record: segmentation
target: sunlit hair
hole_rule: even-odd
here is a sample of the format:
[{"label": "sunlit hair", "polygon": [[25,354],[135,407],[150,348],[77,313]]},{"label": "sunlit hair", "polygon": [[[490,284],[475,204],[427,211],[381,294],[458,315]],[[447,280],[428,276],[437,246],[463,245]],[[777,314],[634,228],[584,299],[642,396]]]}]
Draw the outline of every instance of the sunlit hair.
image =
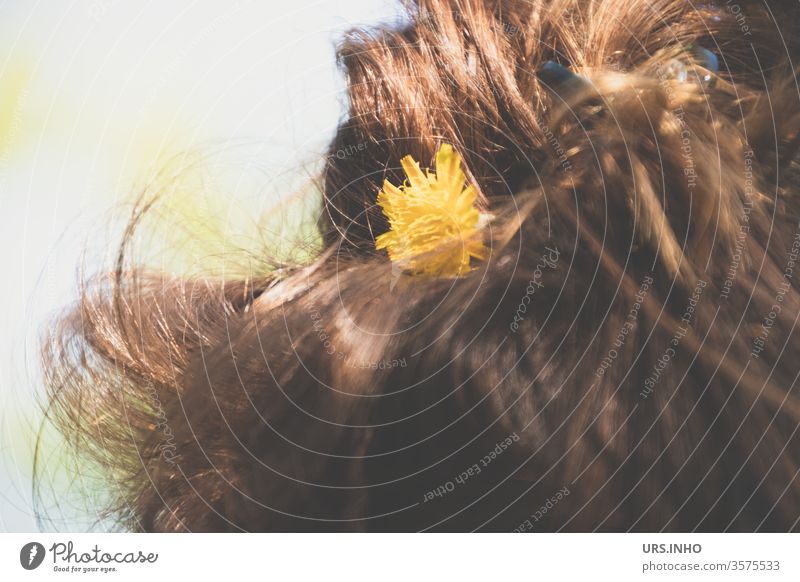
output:
[{"label": "sunlit hair", "polygon": [[[337,53],[348,82],[349,110],[330,147],[323,175],[320,255],[304,265],[282,265],[269,276],[242,280],[177,279],[129,265],[124,244],[116,271],[85,283],[79,305],[50,333],[44,349],[51,417],[87,463],[94,460],[107,477],[114,504],[105,510],[124,527],[143,531],[432,530],[797,530],[800,517],[800,401],[795,387],[800,365],[795,319],[800,311],[796,265],[800,244],[796,165],[800,104],[792,61],[798,54],[800,11],[797,2],[694,3],[674,0],[524,1],[422,0],[410,5],[407,23],[350,32]],[[459,277],[415,277],[398,271],[374,242],[388,227],[376,198],[385,180],[402,185],[401,158],[409,154],[429,168],[442,142],[459,152],[479,210],[494,217],[481,230],[488,257]],[[536,73],[550,60],[581,81],[554,86]],[[698,45],[719,56],[719,71],[706,71],[693,55]]]}]

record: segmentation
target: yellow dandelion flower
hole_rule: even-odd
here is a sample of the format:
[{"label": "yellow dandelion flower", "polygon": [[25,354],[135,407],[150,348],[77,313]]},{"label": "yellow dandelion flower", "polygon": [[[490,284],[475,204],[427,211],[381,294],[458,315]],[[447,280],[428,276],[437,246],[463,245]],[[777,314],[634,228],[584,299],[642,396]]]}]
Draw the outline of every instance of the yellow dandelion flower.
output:
[{"label": "yellow dandelion flower", "polygon": [[472,185],[465,186],[465,177],[461,167],[461,156],[448,144],[442,144],[436,154],[435,171],[423,171],[411,156],[403,157],[401,164],[408,177],[407,182],[398,188],[386,180],[377,200],[390,224],[390,230],[376,238],[376,249],[386,249],[391,260],[414,274],[425,274],[433,276],[456,277],[469,271],[471,258],[483,260],[489,255],[480,235],[480,212],[473,206],[478,193]]}]

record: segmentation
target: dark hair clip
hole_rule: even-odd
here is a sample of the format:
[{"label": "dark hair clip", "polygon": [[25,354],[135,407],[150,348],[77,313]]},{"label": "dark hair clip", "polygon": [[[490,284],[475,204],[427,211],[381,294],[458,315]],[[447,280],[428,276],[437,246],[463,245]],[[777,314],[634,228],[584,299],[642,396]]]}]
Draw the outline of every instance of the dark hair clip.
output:
[{"label": "dark hair clip", "polygon": [[719,70],[719,61],[717,55],[711,51],[699,45],[695,45],[691,47],[691,53],[696,63],[706,71],[701,75],[700,82],[704,89],[712,89],[716,85],[717,79],[717,74]]},{"label": "dark hair clip", "polygon": [[694,45],[692,48],[692,55],[698,63],[710,72],[716,74],[719,70],[719,61],[717,55],[711,51],[699,45]]},{"label": "dark hair clip", "polygon": [[567,97],[569,93],[582,89],[589,86],[589,81],[584,77],[573,72],[567,68],[553,61],[547,61],[536,73],[538,78],[551,93],[559,95],[563,100]]}]

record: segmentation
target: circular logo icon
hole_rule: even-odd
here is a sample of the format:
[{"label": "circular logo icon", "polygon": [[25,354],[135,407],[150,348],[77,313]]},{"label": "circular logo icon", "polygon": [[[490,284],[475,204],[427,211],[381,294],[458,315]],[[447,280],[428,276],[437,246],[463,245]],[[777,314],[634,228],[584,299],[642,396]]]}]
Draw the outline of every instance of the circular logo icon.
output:
[{"label": "circular logo icon", "polygon": [[32,570],[41,565],[45,557],[45,549],[43,545],[37,542],[30,542],[23,546],[20,552],[20,562],[23,568],[27,570]]}]

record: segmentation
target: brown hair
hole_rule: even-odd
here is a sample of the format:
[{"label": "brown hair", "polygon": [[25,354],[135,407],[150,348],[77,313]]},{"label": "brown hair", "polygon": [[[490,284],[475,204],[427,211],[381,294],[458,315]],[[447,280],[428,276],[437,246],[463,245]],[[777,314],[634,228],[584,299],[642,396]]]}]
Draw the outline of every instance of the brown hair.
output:
[{"label": "brown hair", "polygon": [[[702,3],[667,0],[423,0],[409,5],[409,23],[350,33],[338,51],[348,82],[349,112],[331,145],[324,172],[320,226],[325,248],[307,265],[282,265],[269,276],[243,280],[177,279],[129,266],[124,243],[116,270],[85,285],[79,305],[49,336],[44,353],[51,404],[48,413],[80,453],[99,463],[115,496],[110,514],[126,528],[145,531],[378,530],[797,530],[800,517],[797,378],[800,348],[794,331],[800,296],[793,270],[800,245],[796,163],[800,110],[795,72],[800,11],[796,2]],[[460,153],[482,210],[495,216],[483,232],[491,256],[463,278],[398,277],[385,255],[375,252],[375,238],[389,227],[375,199],[384,179],[403,183],[399,160],[407,153],[426,164],[445,141]],[[550,60],[575,74],[570,90],[548,84],[537,72]],[[703,47],[720,59],[718,72],[699,66],[692,47]]]}]

